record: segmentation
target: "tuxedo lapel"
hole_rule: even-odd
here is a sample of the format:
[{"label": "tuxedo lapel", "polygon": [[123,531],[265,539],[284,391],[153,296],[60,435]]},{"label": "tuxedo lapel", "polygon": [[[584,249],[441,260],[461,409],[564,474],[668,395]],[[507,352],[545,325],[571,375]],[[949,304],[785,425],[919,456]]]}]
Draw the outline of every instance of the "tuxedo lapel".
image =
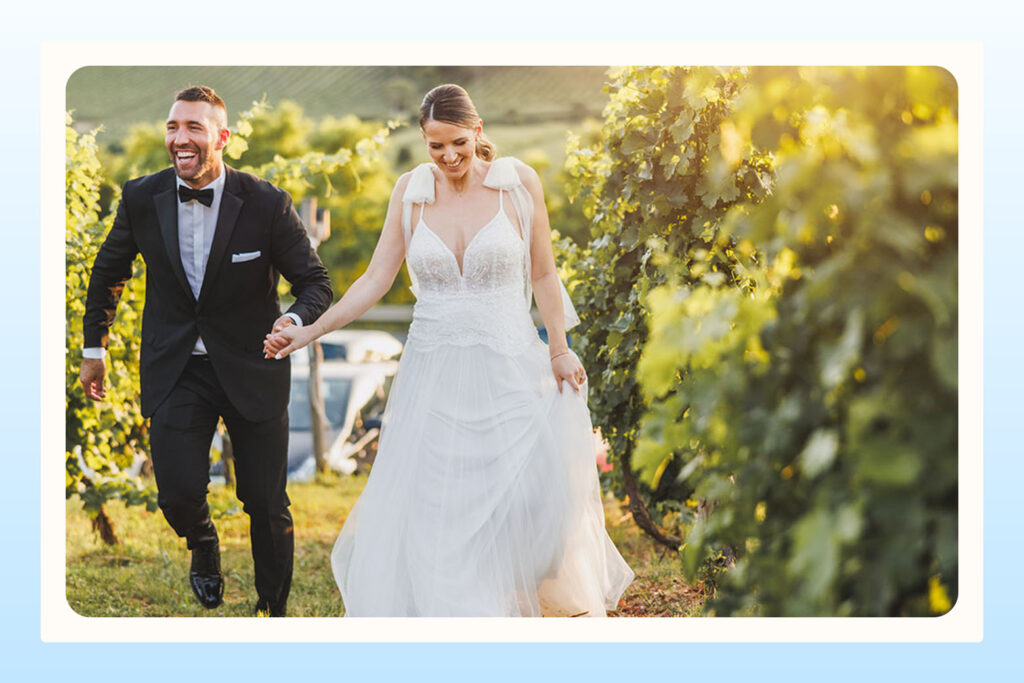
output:
[{"label": "tuxedo lapel", "polygon": [[169,189],[154,195],[157,217],[171,268],[183,288],[191,298],[192,294],[182,263],[179,245],[177,213],[178,200],[175,190],[175,186],[173,182]]},{"label": "tuxedo lapel", "polygon": [[225,178],[224,188],[210,252],[205,271],[203,282],[196,307],[200,307],[209,294],[225,256],[231,235],[236,225],[239,214],[244,202],[238,189],[236,172],[225,164],[224,166]]}]

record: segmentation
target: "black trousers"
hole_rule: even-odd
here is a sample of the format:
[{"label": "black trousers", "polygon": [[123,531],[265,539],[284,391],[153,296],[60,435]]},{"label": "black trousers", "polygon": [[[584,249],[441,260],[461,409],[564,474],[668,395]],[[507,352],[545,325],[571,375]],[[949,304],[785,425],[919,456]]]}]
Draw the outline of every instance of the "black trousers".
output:
[{"label": "black trousers", "polygon": [[151,451],[158,492],[158,503],[168,522],[178,535],[185,538],[190,549],[201,543],[217,539],[217,532],[211,519],[207,499],[209,481],[209,451],[219,418],[223,418],[231,440],[235,462],[236,492],[250,518],[250,535],[257,593],[274,608],[284,609],[290,589],[293,567],[294,538],[292,518],[288,509],[290,502],[286,492],[288,423],[287,410],[281,416],[262,422],[251,422],[243,418],[227,399],[210,361],[204,356],[192,356],[171,394],[152,415],[150,427]]}]

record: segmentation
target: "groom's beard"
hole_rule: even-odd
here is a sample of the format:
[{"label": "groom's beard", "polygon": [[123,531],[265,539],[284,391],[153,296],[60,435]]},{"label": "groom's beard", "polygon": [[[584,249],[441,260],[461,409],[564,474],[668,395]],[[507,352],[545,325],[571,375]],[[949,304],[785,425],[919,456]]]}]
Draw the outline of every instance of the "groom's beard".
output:
[{"label": "groom's beard", "polygon": [[[215,162],[206,151],[200,148],[189,148],[185,147],[175,151],[171,156],[173,166],[178,177],[185,181],[194,182],[205,178],[211,176],[216,166]],[[181,161],[177,156],[177,151],[187,151],[194,152],[195,156],[190,164],[191,170],[183,170]]]}]

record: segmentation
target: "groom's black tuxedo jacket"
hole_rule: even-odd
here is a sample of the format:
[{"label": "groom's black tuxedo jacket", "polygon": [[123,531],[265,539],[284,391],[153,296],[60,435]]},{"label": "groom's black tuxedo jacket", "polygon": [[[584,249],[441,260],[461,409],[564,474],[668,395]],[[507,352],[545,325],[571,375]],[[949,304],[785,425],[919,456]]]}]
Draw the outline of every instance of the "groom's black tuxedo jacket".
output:
[{"label": "groom's black tuxedo jacket", "polygon": [[288,309],[310,325],[327,309],[333,297],[327,273],[310,243],[288,194],[270,183],[224,166],[225,183],[210,253],[198,301],[194,297],[181,262],[177,222],[177,181],[173,168],[126,182],[112,227],[95,260],[88,289],[84,322],[85,347],[106,347],[108,332],[123,285],[131,278],[133,260],[140,252],[146,264],[146,287],[142,329],[140,371],[142,413],[149,418],[174,387],[200,335],[216,374],[231,404],[248,420],[261,421],[280,415],[287,406],[290,381],[290,363],[263,357],[263,341],[275,320],[281,315],[277,287],[280,274],[291,283],[296,302]]}]

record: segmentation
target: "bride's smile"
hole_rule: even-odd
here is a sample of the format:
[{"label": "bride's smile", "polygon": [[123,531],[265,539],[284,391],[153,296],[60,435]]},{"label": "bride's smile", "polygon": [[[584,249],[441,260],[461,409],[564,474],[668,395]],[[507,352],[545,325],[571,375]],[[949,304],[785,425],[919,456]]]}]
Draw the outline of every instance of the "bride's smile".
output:
[{"label": "bride's smile", "polygon": [[477,139],[482,129],[482,124],[478,123],[476,128],[472,129],[446,122],[432,120],[425,123],[422,129],[423,137],[432,160],[443,172],[456,191],[461,191],[471,177],[470,172],[474,165],[475,154]]}]

